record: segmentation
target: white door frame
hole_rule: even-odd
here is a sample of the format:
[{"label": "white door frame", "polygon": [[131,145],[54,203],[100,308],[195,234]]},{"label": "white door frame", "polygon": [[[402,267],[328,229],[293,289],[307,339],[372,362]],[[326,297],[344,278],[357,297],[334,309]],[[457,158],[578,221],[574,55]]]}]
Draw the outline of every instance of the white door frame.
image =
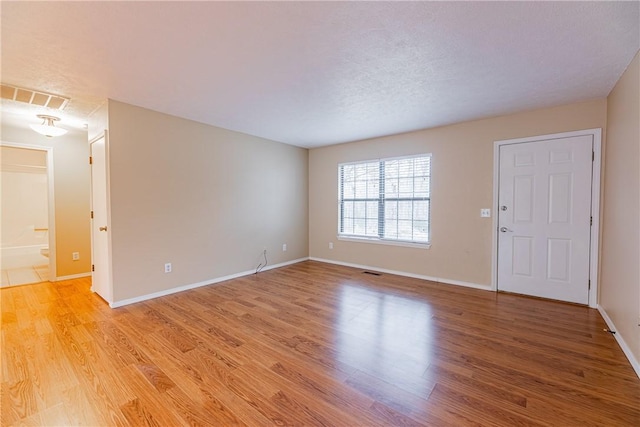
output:
[{"label": "white door frame", "polygon": [[57,279],[56,260],[55,221],[54,179],[54,168],[53,147],[2,141],[0,141],[0,146],[35,150],[46,151],[47,163],[48,207],[48,234],[49,256],[49,281],[54,283]]},{"label": "white door frame", "polygon": [[592,136],[593,144],[594,160],[592,164],[591,207],[592,225],[590,233],[590,260],[589,275],[590,285],[588,301],[589,308],[597,308],[598,283],[599,239],[600,213],[601,160],[601,146],[602,130],[597,128],[584,130],[505,140],[494,141],[493,199],[493,210],[492,257],[492,274],[491,289],[497,292],[498,262],[498,201],[500,158],[499,153],[501,145],[532,142],[544,140],[557,139],[588,135]]}]

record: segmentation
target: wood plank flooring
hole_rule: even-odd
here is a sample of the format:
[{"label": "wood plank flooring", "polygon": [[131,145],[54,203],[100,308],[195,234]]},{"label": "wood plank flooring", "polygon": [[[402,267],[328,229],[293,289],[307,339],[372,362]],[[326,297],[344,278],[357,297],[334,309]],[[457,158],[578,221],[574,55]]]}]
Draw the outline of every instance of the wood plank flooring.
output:
[{"label": "wood plank flooring", "polygon": [[371,276],[359,270],[310,261],[113,310],[89,290],[89,278],[1,289],[1,425],[147,425],[170,426],[196,425],[453,426],[479,425],[496,426],[640,426],[640,382],[611,335],[602,330],[606,327],[598,312],[585,307],[452,286],[389,275]]}]

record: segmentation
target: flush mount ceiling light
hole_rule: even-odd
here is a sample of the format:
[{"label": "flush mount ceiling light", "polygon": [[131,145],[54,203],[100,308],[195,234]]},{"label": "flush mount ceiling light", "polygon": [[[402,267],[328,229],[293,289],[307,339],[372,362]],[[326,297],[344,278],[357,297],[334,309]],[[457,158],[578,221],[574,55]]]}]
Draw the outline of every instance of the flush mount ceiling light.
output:
[{"label": "flush mount ceiling light", "polygon": [[60,118],[54,116],[46,115],[37,115],[37,117],[43,119],[43,123],[39,125],[30,125],[31,128],[36,132],[45,136],[50,137],[60,136],[66,134],[67,130],[57,127],[55,127],[54,122],[60,120]]}]

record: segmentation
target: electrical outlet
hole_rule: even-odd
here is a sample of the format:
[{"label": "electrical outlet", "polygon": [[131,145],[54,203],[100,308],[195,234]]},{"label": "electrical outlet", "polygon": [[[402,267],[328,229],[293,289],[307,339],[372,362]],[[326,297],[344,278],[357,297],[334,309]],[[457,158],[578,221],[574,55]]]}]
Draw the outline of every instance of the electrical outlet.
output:
[{"label": "electrical outlet", "polygon": [[489,209],[481,209],[480,216],[484,218],[487,218],[491,216],[491,210]]},{"label": "electrical outlet", "polygon": [[329,242],[329,243],[328,245],[330,250],[332,250],[334,248],[333,243],[334,242]]},{"label": "electrical outlet", "polygon": [[165,263],[164,268],[164,272],[167,273],[171,273],[172,271],[172,264],[170,263]]},{"label": "electrical outlet", "polygon": [[287,251],[287,245],[286,243],[282,245],[282,251],[285,252]]},{"label": "electrical outlet", "polygon": [[72,260],[75,261],[79,260],[80,258],[79,252],[73,252],[72,255]]}]

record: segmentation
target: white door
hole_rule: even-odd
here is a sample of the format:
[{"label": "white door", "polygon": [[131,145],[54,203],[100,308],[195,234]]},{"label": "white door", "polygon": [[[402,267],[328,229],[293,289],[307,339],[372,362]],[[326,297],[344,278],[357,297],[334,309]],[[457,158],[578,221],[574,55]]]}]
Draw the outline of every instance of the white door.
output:
[{"label": "white door", "polygon": [[110,262],[108,218],[107,210],[108,204],[108,193],[106,145],[106,134],[90,143],[91,170],[92,236],[92,290],[97,293],[108,302],[112,302],[112,291],[110,273]]},{"label": "white door", "polygon": [[498,290],[583,304],[588,304],[589,289],[590,232],[591,222],[591,190],[593,139],[591,135],[578,136],[503,145],[499,149],[498,228]]}]

